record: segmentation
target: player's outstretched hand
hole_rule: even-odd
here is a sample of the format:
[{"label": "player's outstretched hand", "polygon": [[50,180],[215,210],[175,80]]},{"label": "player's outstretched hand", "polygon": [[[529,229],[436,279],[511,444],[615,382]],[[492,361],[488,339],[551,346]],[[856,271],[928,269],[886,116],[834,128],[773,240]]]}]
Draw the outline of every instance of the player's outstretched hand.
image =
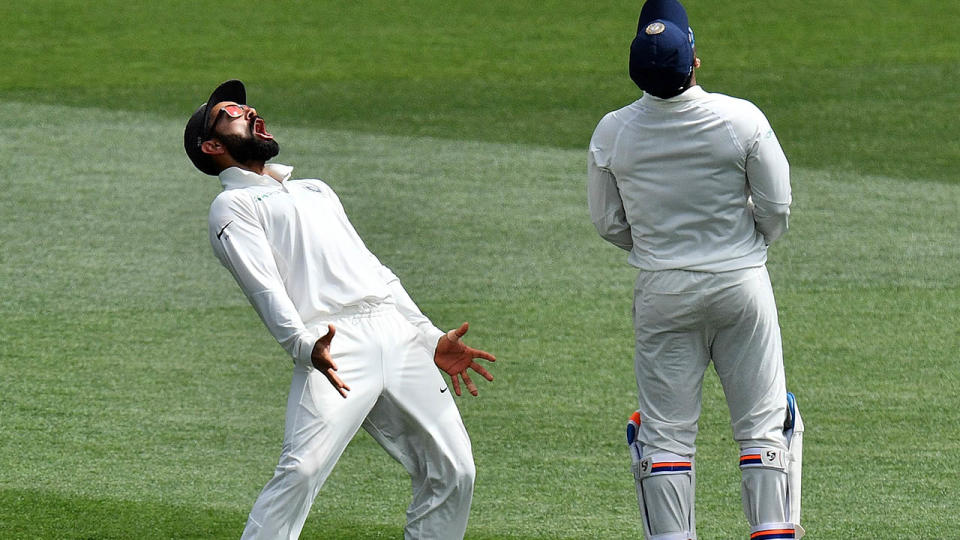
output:
[{"label": "player's outstretched hand", "polygon": [[314,367],[321,372],[340,394],[343,398],[347,398],[347,393],[350,389],[339,377],[336,372],[338,369],[332,358],[330,351],[330,345],[335,333],[335,328],[332,324],[328,324],[328,332],[316,342],[311,355],[311,360]]},{"label": "player's outstretched hand", "polygon": [[483,367],[477,363],[475,359],[483,359],[494,363],[495,358],[492,354],[466,346],[462,341],[462,337],[467,333],[469,325],[465,322],[459,328],[451,330],[444,336],[439,339],[434,358],[436,365],[450,376],[455,392],[459,397],[461,393],[460,378],[465,383],[469,392],[474,396],[478,395],[477,385],[468,377],[467,368],[471,369],[485,378],[489,381],[493,381],[494,377]]}]

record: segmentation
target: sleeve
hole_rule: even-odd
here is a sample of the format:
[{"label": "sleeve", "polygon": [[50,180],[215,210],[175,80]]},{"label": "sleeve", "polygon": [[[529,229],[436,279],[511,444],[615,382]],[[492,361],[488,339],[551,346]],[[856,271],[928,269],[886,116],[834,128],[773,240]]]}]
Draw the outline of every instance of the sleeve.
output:
[{"label": "sleeve", "polygon": [[633,246],[632,232],[626,218],[622,200],[615,176],[609,168],[610,162],[609,156],[613,137],[607,125],[608,116],[603,119],[595,131],[590,143],[587,162],[588,182],[587,188],[589,209],[592,223],[602,238],[622,249],[629,251]]},{"label": "sleeve", "polygon": [[210,215],[210,240],[215,255],[230,272],[269,331],[298,365],[311,365],[311,355],[318,336],[306,329],[300,316],[286,291],[270,246],[253,208],[237,197],[215,199]]},{"label": "sleeve", "polygon": [[763,114],[757,109],[757,120],[751,137],[745,147],[746,172],[749,191],[754,205],[754,219],[757,229],[764,237],[766,245],[770,245],[787,231],[792,198],[789,174],[789,164],[775,134]]}]

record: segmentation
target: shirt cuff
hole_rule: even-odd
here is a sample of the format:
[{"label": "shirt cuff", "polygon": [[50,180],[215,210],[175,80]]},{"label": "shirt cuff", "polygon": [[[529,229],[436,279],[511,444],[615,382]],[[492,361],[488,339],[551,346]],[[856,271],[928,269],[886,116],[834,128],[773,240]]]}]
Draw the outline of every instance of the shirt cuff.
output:
[{"label": "shirt cuff", "polygon": [[312,353],[318,338],[309,332],[298,338],[298,350],[296,354],[293,358],[295,365],[305,367],[312,367]]},{"label": "shirt cuff", "polygon": [[422,329],[421,333],[426,340],[430,350],[435,350],[439,340],[447,333],[434,326],[430,325],[430,326]]}]

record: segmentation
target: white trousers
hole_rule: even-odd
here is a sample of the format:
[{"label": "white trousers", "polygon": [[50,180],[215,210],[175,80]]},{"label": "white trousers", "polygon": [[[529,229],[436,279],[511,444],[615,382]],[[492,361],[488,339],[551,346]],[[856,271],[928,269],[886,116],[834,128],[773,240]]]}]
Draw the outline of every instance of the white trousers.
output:
[{"label": "white trousers", "polygon": [[[346,447],[361,425],[390,455],[404,466],[412,478],[413,499],[407,511],[406,539],[458,539],[464,536],[472,497],[475,472],[470,441],[457,408],[444,379],[433,362],[434,344],[424,344],[416,328],[407,322],[391,305],[359,311],[330,321],[337,329],[330,348],[340,377],[351,389],[344,400],[320,372],[308,366],[295,366],[287,406],[283,447],[274,475],[254,503],[242,539],[296,539],[299,535],[316,495]],[[320,327],[320,334],[326,333],[326,321]]]},{"label": "white trousers", "polygon": [[770,447],[786,450],[783,428],[786,411],[786,394],[779,323],[771,284],[765,266],[723,273],[709,273],[682,271],[640,272],[635,286],[634,325],[636,338],[635,365],[641,421],[638,437],[645,455],[663,452],[687,456],[694,456],[703,377],[711,359],[722,384],[730,414],[734,437],[741,448]]}]

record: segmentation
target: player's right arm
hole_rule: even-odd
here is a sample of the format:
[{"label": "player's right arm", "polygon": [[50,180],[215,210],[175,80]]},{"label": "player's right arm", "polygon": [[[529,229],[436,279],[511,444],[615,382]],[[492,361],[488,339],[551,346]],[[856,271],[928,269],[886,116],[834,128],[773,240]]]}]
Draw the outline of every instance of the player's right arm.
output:
[{"label": "player's right arm", "polygon": [[590,143],[587,162],[588,182],[588,204],[592,223],[602,238],[622,249],[630,251],[634,245],[630,226],[627,220],[615,175],[610,169],[610,155],[616,135],[611,114],[606,116],[600,123],[595,131]]},{"label": "player's right arm", "polygon": [[311,365],[313,351],[319,337],[305,328],[300,316],[286,291],[270,246],[259,220],[252,200],[243,193],[227,191],[217,197],[211,206],[209,225],[210,242],[217,258],[230,272],[270,332],[278,342],[290,355],[298,365]]}]

